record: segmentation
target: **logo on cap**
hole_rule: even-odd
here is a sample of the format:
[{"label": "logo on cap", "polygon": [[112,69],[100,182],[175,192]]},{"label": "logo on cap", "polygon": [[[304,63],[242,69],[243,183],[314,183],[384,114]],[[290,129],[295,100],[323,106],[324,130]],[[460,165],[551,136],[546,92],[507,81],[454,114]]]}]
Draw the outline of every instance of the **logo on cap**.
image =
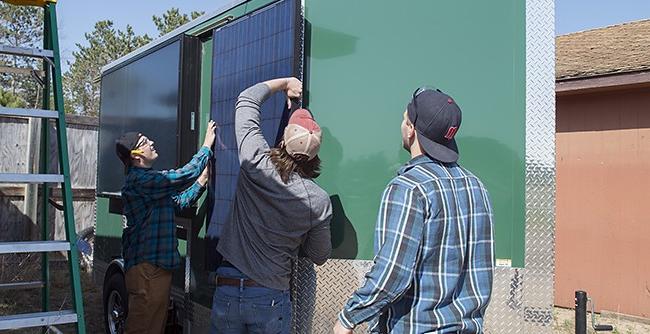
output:
[{"label": "logo on cap", "polygon": [[447,132],[445,136],[443,137],[446,138],[448,140],[454,139],[453,138],[457,132],[458,131],[458,127],[450,127]]}]

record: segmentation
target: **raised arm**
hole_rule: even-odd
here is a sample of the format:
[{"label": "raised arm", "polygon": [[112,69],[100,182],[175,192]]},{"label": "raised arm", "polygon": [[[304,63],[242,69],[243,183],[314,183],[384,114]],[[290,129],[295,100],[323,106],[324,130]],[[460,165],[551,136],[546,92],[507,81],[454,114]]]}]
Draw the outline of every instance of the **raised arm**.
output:
[{"label": "raised arm", "polygon": [[241,166],[245,168],[254,167],[259,161],[262,154],[266,154],[270,149],[268,144],[262,133],[261,126],[261,119],[260,110],[262,105],[270,95],[279,91],[285,91],[288,99],[300,97],[302,93],[302,83],[297,78],[279,78],[259,83],[246,89],[240,94],[235,107],[235,134],[239,151],[239,158]]},{"label": "raised arm", "polygon": [[157,198],[167,196],[187,187],[190,183],[194,182],[205,168],[213,154],[211,148],[215,139],[215,131],[216,125],[214,121],[210,121],[208,125],[203,145],[188,163],[181,168],[161,171],[152,171],[147,173],[147,177],[141,178],[136,188],[140,193]]},{"label": "raised arm", "polygon": [[193,205],[203,193],[205,190],[210,177],[210,165],[207,165],[203,171],[196,181],[188,188],[182,192],[171,197],[176,205],[175,209],[179,212]]}]

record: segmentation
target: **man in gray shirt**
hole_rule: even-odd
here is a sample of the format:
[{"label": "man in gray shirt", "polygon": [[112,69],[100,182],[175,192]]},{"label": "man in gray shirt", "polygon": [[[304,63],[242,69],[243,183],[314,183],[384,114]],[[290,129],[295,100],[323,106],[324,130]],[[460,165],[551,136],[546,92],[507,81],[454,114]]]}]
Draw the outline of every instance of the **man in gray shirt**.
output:
[{"label": "man in gray shirt", "polygon": [[268,97],[279,91],[285,91],[289,100],[302,95],[302,84],[297,78],[282,78],[259,83],[243,91],[240,95],[235,107],[235,135],[239,151],[240,171],[231,216],[222,231],[217,251],[225,258],[217,271],[217,288],[214,295],[211,318],[211,333],[290,333],[291,315],[291,305],[289,294],[292,261],[298,257],[299,252],[318,265],[325,263],[331,252],[330,222],[332,211],[328,194],[313,181],[320,173],[320,161],[318,156],[321,140],[321,129],[306,109],[298,109],[291,116],[285,129],[282,142],[275,148],[270,148],[261,131],[260,107]]}]

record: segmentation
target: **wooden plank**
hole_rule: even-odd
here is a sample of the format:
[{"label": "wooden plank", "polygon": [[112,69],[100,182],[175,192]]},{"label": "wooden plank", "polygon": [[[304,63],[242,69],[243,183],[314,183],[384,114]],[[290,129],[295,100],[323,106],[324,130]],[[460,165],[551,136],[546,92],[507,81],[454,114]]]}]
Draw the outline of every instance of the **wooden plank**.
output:
[{"label": "wooden plank", "polygon": [[45,76],[44,75],[44,71],[30,68],[12,67],[4,66],[0,66],[0,73],[13,74],[28,75],[32,75],[30,74],[35,73],[41,77]]},{"label": "wooden plank", "polygon": [[99,126],[99,118],[94,116],[76,115],[70,114],[66,114],[66,123],[68,123],[68,125],[83,125],[97,127]]},{"label": "wooden plank", "polygon": [[628,89],[632,87],[646,87],[650,86],[650,71],[642,72],[615,74],[595,77],[565,80],[560,80],[556,81],[556,95],[569,95],[578,93],[595,92],[609,90],[617,90]]},{"label": "wooden plank", "polygon": [[[25,196],[25,191],[24,187],[14,186],[7,186],[3,187],[0,187],[0,197],[12,197],[17,199],[21,199]],[[95,199],[95,188],[72,188],[73,200],[77,201],[81,200],[86,201]],[[51,193],[51,197],[55,200],[62,200],[62,192],[60,188],[50,188]],[[40,194],[40,188],[39,190],[39,196]]]},{"label": "wooden plank", "polygon": [[[66,122],[68,126],[80,125],[92,127],[99,127],[99,121],[98,117],[81,115],[65,114]],[[26,116],[8,115],[0,115],[0,123],[7,123],[12,121],[10,120],[15,120],[21,123],[26,123],[28,118]],[[55,121],[53,119],[51,122],[53,127]]]}]

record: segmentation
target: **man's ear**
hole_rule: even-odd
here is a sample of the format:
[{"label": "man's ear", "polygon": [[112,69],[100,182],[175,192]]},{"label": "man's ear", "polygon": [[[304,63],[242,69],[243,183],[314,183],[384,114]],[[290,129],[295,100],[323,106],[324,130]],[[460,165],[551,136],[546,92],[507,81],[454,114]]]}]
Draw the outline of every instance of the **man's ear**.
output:
[{"label": "man's ear", "polygon": [[408,127],[408,137],[411,138],[415,137],[416,133],[416,131],[413,124],[409,122]]}]

